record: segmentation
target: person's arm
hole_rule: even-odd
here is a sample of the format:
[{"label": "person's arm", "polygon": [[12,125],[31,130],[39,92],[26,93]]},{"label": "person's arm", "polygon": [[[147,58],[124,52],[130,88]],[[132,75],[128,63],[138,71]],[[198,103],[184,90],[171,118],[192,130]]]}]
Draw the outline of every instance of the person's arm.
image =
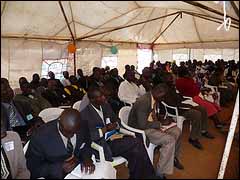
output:
[{"label": "person's arm", "polygon": [[28,169],[27,168],[26,163],[26,159],[24,155],[22,143],[20,138],[18,134],[14,132],[11,132],[14,134],[15,138],[14,144],[15,152],[15,157],[17,157],[17,164],[16,177],[14,178],[19,179],[30,179],[30,173]]},{"label": "person's arm", "polygon": [[63,172],[63,162],[59,161],[54,162],[50,162],[45,159],[46,158],[43,151],[41,149],[43,145],[41,144],[36,136],[32,136],[29,145],[26,155],[27,162],[27,166],[31,173],[31,178],[34,179],[42,177],[53,178],[59,178],[59,179],[63,178],[64,173]]}]

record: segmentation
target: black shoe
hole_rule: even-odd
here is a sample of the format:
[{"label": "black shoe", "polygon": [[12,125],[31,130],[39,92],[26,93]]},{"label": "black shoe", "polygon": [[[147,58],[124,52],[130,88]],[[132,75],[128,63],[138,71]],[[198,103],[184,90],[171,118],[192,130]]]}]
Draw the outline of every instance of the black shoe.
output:
[{"label": "black shoe", "polygon": [[203,134],[201,135],[209,139],[214,139],[215,137],[208,132],[205,132],[200,134]]},{"label": "black shoe", "polygon": [[177,158],[174,158],[174,165],[177,169],[182,170],[185,168],[183,166]]},{"label": "black shoe", "polygon": [[219,129],[222,129],[224,126],[223,125],[219,123],[220,124],[215,124],[215,127]]},{"label": "black shoe", "polygon": [[198,140],[195,140],[189,139],[189,143],[191,144],[198,149],[202,150],[203,148],[201,144]]},{"label": "black shoe", "polygon": [[167,179],[165,175],[163,174],[155,176],[159,179]]}]

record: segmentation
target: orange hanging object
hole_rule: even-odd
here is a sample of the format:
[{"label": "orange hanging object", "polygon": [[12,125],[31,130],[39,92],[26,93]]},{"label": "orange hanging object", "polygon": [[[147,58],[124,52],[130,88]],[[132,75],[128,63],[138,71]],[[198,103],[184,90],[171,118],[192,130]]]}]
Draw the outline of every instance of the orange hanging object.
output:
[{"label": "orange hanging object", "polygon": [[69,44],[68,47],[68,52],[71,53],[75,53],[76,52],[76,48],[74,44]]}]

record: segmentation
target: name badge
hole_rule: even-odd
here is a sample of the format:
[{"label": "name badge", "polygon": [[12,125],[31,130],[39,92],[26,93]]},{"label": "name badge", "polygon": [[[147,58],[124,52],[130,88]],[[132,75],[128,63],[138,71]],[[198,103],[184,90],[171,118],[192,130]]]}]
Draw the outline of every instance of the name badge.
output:
[{"label": "name badge", "polygon": [[31,95],[27,96],[32,99],[33,99],[35,98]]},{"label": "name badge", "polygon": [[33,118],[32,114],[29,114],[26,116],[27,120],[32,120]]},{"label": "name badge", "polygon": [[4,145],[4,147],[6,151],[10,151],[14,150],[14,141],[9,141],[11,142],[6,142]]}]

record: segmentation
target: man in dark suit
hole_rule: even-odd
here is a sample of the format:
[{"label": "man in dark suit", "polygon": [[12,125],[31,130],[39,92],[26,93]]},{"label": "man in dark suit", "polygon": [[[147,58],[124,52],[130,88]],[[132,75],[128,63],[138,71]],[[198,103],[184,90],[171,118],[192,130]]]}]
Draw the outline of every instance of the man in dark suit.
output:
[{"label": "man in dark suit", "polygon": [[[91,88],[88,92],[88,96],[90,103],[86,108],[81,111],[81,120],[85,121],[88,125],[89,130],[90,134],[92,140],[104,147],[105,158],[110,162],[114,156],[122,156],[128,160],[128,165],[130,173],[130,178],[136,179],[149,178],[155,176],[154,170],[145,148],[140,138],[134,138],[130,136],[126,136],[121,134],[118,134],[120,125],[120,120],[113,112],[110,106],[106,101],[105,97],[99,88]],[[105,136],[109,133],[113,134],[109,139]]]},{"label": "man in dark suit", "polygon": [[30,83],[23,83],[25,84],[21,84],[20,87],[22,91],[22,94],[18,94],[13,98],[16,100],[24,101],[28,102],[31,106],[35,115],[38,116],[39,113],[44,109],[52,107],[52,105],[44,98],[39,94],[33,91],[33,89],[31,87]]},{"label": "man in dark suit", "polygon": [[81,164],[82,170],[88,170],[93,174],[95,167],[91,159],[92,153],[90,146],[91,141],[87,136],[87,134],[82,125],[80,119],[80,115],[78,111],[73,109],[64,110],[59,119],[49,122],[43,125],[31,138],[27,152],[26,151],[27,166],[31,173],[31,178],[37,178],[41,177],[53,179],[62,179],[76,167],[80,162]]},{"label": "man in dark suit", "polygon": [[7,130],[12,130],[16,132],[20,135],[22,141],[27,141],[29,138],[31,134],[39,125],[43,124],[43,122],[40,117],[34,115],[33,111],[29,103],[28,102],[19,100],[13,99],[14,95],[14,93],[12,89],[9,84],[8,80],[4,78],[1,78],[1,103],[6,110],[9,118],[9,120],[7,123]]},{"label": "man in dark suit", "polygon": [[[186,119],[191,121],[192,128],[190,133],[189,142],[195,147],[199,149],[204,149],[199,141],[201,137],[201,135],[209,139],[213,139],[214,138],[208,131],[208,117],[207,112],[205,108],[201,106],[194,106],[187,104],[181,103],[185,100],[183,96],[177,93],[176,92],[176,88],[174,82],[173,77],[171,73],[166,73],[164,79],[169,88],[168,89],[164,102],[171,106],[174,106],[178,108],[179,115],[184,116]],[[164,106],[161,106],[162,110],[164,110]]]}]

